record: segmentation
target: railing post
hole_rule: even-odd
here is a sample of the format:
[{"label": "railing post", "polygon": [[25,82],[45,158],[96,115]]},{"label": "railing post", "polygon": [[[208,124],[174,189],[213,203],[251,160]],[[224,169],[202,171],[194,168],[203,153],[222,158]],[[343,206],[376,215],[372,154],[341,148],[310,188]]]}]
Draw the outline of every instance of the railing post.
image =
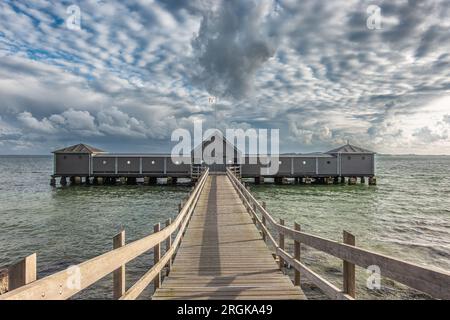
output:
[{"label": "railing post", "polygon": [[[165,243],[166,248],[165,248],[167,253],[171,248],[172,246],[172,235],[170,234],[166,241],[166,245]],[[166,266],[167,268],[167,275],[169,274],[172,264],[172,258],[171,256]],[[170,218],[166,220],[165,224],[166,228],[171,224],[171,220]]]},{"label": "railing post", "polygon": [[[262,223],[266,228],[266,218],[264,214],[262,212]],[[266,241],[266,234],[264,229],[263,234],[263,241]],[[262,203],[262,206],[265,210],[266,208],[266,203],[264,200]]]},{"label": "railing post", "polygon": [[[285,246],[285,241],[284,234],[280,232],[279,235],[279,248],[283,250],[284,250]],[[279,267],[283,272],[284,265],[284,261],[281,256],[278,256],[279,260]],[[283,227],[285,223],[284,219],[280,219],[279,221],[280,225],[283,225]]]},{"label": "railing post", "polygon": [[[122,265],[120,268],[116,269],[113,273],[113,297],[114,299],[118,299],[125,293],[126,289],[126,278],[125,265]],[[116,249],[121,247],[125,245],[125,232],[124,230],[120,232],[120,233],[113,237],[113,249]]]},{"label": "railing post", "polygon": [[[155,265],[159,262],[160,258],[160,243],[156,244],[153,249],[154,253],[154,265]],[[154,290],[158,289],[160,287],[161,281],[161,272],[160,272],[155,276],[154,283]],[[154,233],[156,233],[160,231],[160,223],[158,223],[154,225]]]},{"label": "railing post", "polygon": [[30,283],[36,280],[37,276],[36,270],[37,256],[35,252],[31,255],[26,257],[20,261],[8,268],[8,291],[11,291],[25,285]]},{"label": "railing post", "polygon": [[182,209],[182,205],[180,202],[178,205],[178,213],[180,213]]},{"label": "railing post", "polygon": [[[356,297],[356,286],[355,269],[355,265],[349,262],[344,260],[343,263],[343,291],[347,294],[354,298]],[[355,246],[355,236],[346,231],[343,231],[343,242],[348,245]]]},{"label": "railing post", "polygon": [[[300,261],[300,242],[296,240],[294,240],[294,259]],[[294,285],[296,286],[300,286],[300,272],[297,270],[295,270],[294,275]],[[300,225],[296,222],[294,224],[294,229],[298,231],[302,230],[301,229]]]},{"label": "railing post", "polygon": [[8,290],[8,270],[6,269],[0,269],[0,295],[6,293]]}]

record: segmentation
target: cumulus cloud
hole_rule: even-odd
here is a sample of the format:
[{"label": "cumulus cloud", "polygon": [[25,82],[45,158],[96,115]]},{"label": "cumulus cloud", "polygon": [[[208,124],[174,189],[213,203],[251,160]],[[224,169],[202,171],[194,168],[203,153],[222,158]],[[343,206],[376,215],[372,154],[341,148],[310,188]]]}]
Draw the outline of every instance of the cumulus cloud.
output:
[{"label": "cumulus cloud", "polygon": [[222,1],[220,7],[214,11],[209,11],[204,14],[198,34],[192,42],[194,58],[194,65],[198,70],[194,79],[202,85],[213,95],[223,97],[230,97],[239,99],[248,96],[253,87],[254,78],[256,73],[270,57],[274,55],[277,45],[277,37],[271,28],[272,0],[253,0],[247,1],[231,0],[229,1]]},{"label": "cumulus cloud", "polygon": [[[339,0],[335,1],[297,0],[205,1],[158,0],[104,1],[79,0],[83,27],[77,32],[65,26],[67,3],[59,1],[4,1],[0,3],[0,136],[2,152],[47,153],[55,147],[82,141],[108,149],[155,150],[168,151],[171,131],[180,127],[191,128],[193,120],[204,119],[208,128],[216,124],[221,128],[280,128],[281,152],[324,151],[348,140],[379,152],[424,153],[450,153],[449,129],[450,77],[449,4],[447,0],[425,1],[401,0],[389,1]],[[378,5],[381,10],[381,30],[367,29],[367,5]],[[219,96],[215,105],[208,102],[209,95]]]}]

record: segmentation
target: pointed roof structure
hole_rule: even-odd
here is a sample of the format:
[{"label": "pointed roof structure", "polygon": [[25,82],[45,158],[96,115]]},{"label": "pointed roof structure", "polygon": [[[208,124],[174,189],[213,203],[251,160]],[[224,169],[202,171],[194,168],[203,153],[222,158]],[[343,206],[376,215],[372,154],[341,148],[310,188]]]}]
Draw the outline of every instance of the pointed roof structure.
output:
[{"label": "pointed roof structure", "polygon": [[375,154],[375,152],[356,146],[352,145],[347,142],[347,144],[345,145],[329,151],[325,153],[331,154],[346,153],[346,154],[350,153],[365,154]]},{"label": "pointed roof structure", "polygon": [[200,147],[202,151],[205,146],[213,141],[218,138],[225,142],[228,147],[232,148],[236,152],[239,157],[242,153],[239,149],[224,136],[220,130],[216,129],[215,130],[215,131],[205,138],[203,139],[201,143],[194,147],[191,151],[192,154],[195,154],[196,150],[200,149]]},{"label": "pointed roof structure", "polygon": [[72,153],[91,154],[104,153],[106,152],[102,150],[89,145],[80,143],[81,144],[78,144],[61,149],[52,152],[55,153]]}]

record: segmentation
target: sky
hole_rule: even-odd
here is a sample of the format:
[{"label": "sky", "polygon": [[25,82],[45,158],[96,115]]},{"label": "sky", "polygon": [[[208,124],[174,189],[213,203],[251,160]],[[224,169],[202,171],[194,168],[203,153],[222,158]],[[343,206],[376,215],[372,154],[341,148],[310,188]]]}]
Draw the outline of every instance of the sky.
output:
[{"label": "sky", "polygon": [[421,1],[417,0],[336,0],[332,1],[298,0],[137,0],[123,1],[105,0],[47,1],[1,0],[0,5],[0,154],[47,154],[58,148],[82,142],[113,152],[166,152],[172,149],[171,133],[180,127],[193,131],[193,122],[202,120],[205,128],[280,129],[280,152],[308,152],[329,150],[347,142],[381,153],[450,154],[450,0]]}]

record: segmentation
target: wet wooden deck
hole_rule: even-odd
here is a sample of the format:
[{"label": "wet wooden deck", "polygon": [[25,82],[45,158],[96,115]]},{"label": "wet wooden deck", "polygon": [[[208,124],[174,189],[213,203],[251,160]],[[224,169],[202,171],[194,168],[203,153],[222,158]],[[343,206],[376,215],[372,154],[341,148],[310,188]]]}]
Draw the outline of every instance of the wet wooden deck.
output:
[{"label": "wet wooden deck", "polygon": [[226,175],[217,175],[209,177],[186,231],[170,272],[153,296],[154,300],[172,299],[306,299],[300,287],[295,287],[289,278],[280,271],[272,255],[252,221],[237,193]]}]

